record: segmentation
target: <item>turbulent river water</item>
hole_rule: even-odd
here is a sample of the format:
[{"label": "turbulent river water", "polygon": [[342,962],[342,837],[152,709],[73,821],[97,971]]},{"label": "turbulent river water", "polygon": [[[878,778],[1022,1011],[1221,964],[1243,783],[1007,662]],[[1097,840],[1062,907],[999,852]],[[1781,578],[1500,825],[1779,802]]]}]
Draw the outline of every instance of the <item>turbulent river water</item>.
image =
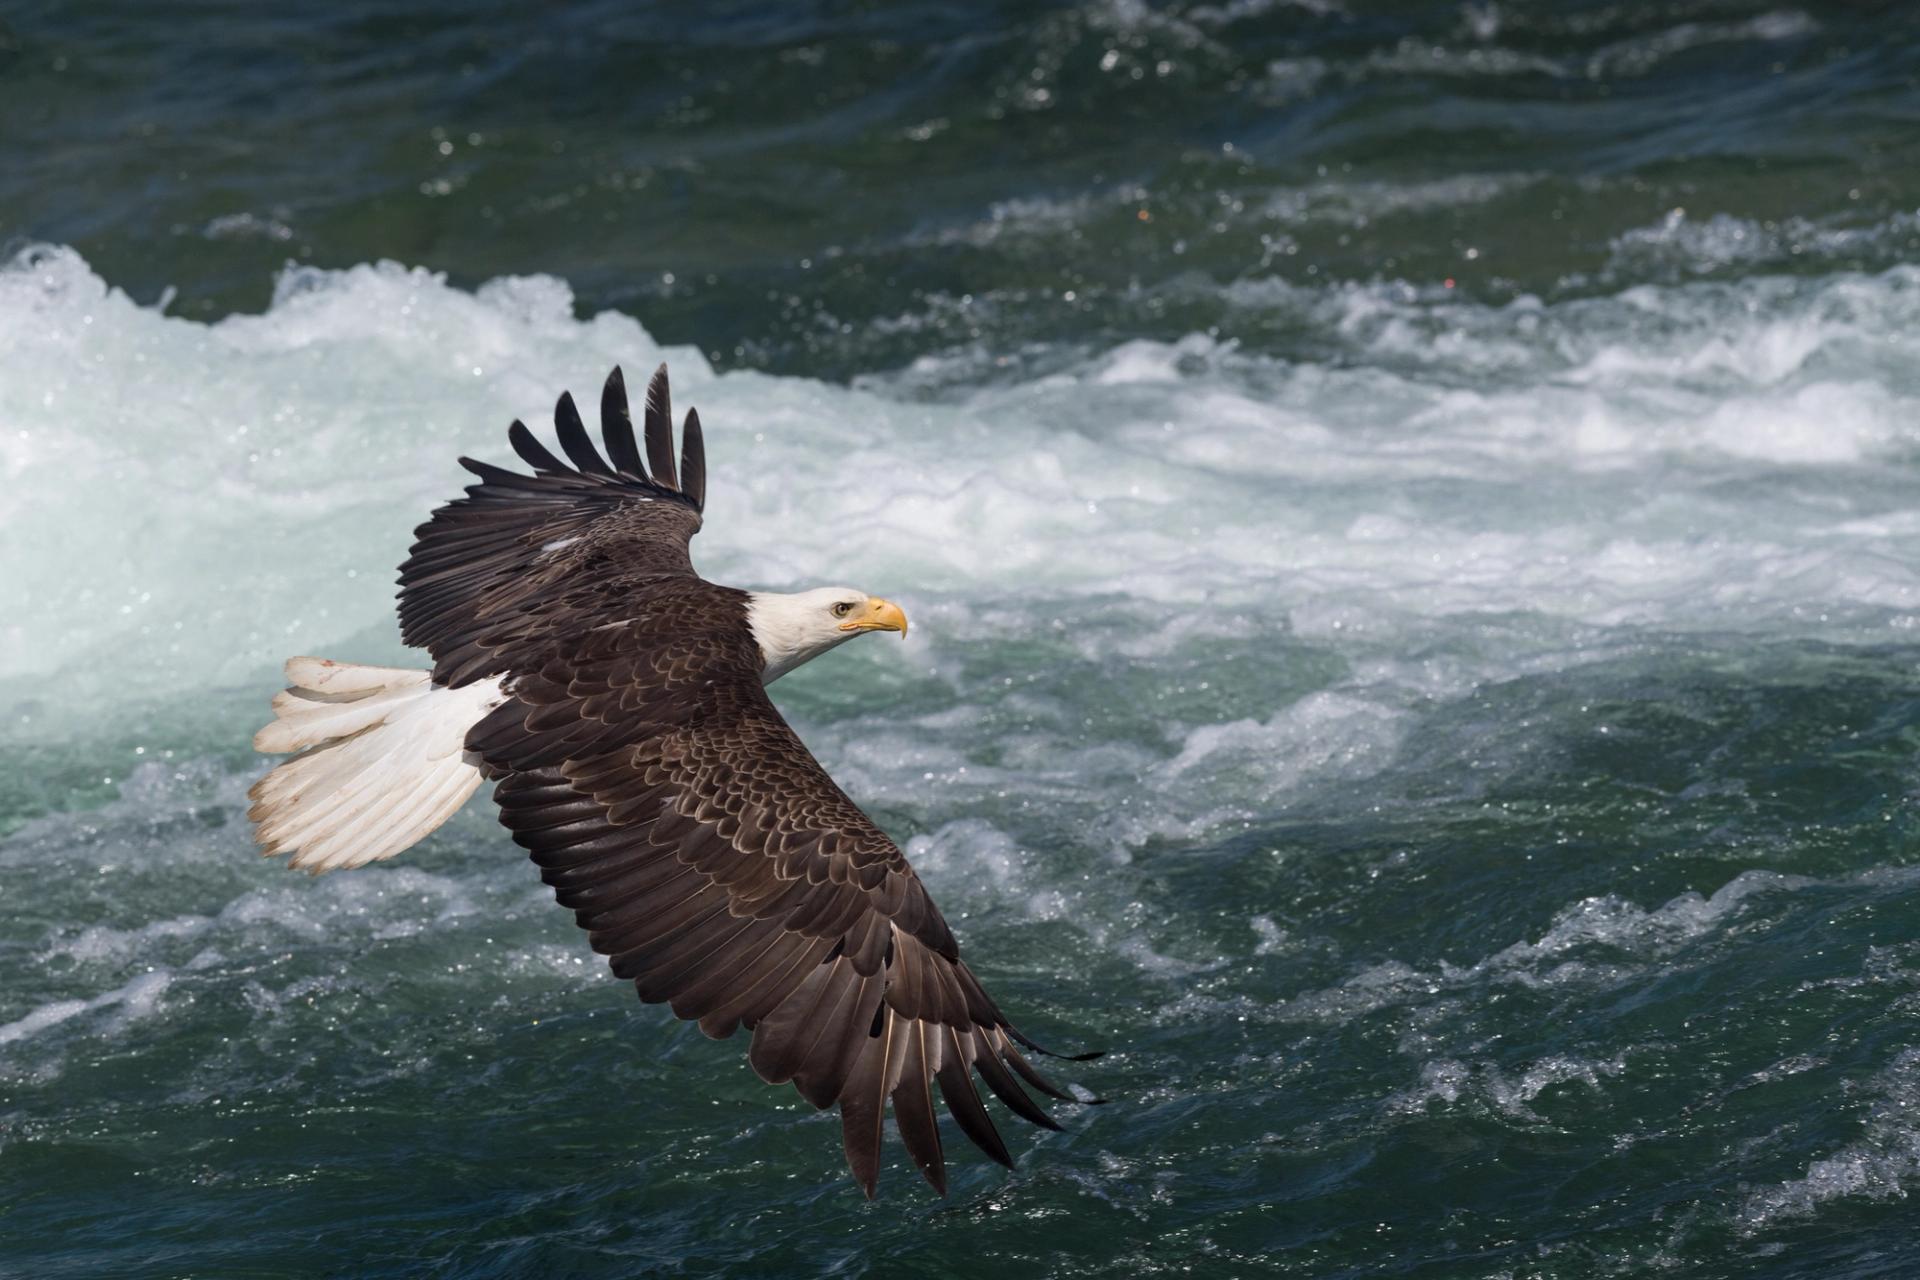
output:
[{"label": "turbulent river water", "polygon": [[[307,11],[26,3],[0,29],[0,1129],[0,1274],[24,1276],[901,1276],[1899,1277],[1920,1274],[1920,488],[1920,35],[1903,5],[1294,2],[530,7],[348,3]],[[936,1201],[892,1144],[872,1205],[843,1174],[837,1126],[610,977],[480,801],[395,862],[313,880],[257,858],[244,819],[252,733],[290,653],[402,664],[390,580],[419,519],[463,484],[454,456],[506,457],[504,425],[663,359],[706,425],[713,479],[696,564],[716,581],[779,589],[848,581],[906,606],[911,638],[863,640],[784,680],[776,697],[817,755],[910,854],[1000,1002],[1041,1041],[1109,1052],[1064,1074],[1106,1098],[1047,1135],[1004,1121],[1021,1168],[1009,1175],[949,1137],[953,1194]]]}]

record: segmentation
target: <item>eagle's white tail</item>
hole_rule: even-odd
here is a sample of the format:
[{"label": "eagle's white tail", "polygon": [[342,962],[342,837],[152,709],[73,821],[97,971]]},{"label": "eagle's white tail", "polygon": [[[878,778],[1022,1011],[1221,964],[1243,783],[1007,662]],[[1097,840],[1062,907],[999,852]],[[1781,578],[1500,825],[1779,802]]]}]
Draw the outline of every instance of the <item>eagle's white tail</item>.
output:
[{"label": "eagle's white tail", "polygon": [[266,753],[301,752],[268,773],[250,791],[255,838],[266,855],[291,853],[291,865],[314,873],[357,866],[398,854],[418,842],[454,814],[483,780],[479,768],[463,750],[467,731],[504,699],[498,678],[451,689],[432,685],[428,671],[355,665],[308,657],[289,659],[284,670],[291,687],[273,698],[276,719],[254,735],[255,749]]}]

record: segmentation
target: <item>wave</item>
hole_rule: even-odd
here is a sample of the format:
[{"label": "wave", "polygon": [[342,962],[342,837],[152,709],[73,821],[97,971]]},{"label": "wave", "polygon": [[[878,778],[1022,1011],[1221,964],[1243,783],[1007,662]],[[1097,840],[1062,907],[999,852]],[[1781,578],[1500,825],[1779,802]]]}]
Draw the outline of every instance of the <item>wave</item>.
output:
[{"label": "wave", "polygon": [[[252,857],[243,818],[248,734],[288,652],[400,662],[388,574],[425,511],[460,485],[456,454],[504,458],[504,421],[544,422],[554,394],[665,358],[711,428],[712,500],[696,559],[716,579],[776,587],[837,579],[903,598],[917,621],[911,643],[861,645],[782,684],[781,701],[830,770],[889,827],[1021,1009],[1080,1038],[1106,993],[1124,991],[1127,1069],[1154,1080],[1131,1151],[1171,1148],[1190,1108],[1233,1097],[1221,1159],[1258,1141],[1395,1151],[1451,1121],[1492,1133],[1588,1132],[1609,1151],[1737,1123],[1749,1084],[1797,1080],[1819,1035],[1728,1053],[1711,1018],[1644,1030],[1711,988],[1738,1014],[1774,1007],[1814,980],[1906,991],[1907,970],[1831,922],[1912,893],[1887,808],[1907,759],[1895,702],[1910,670],[1920,526],[1913,504],[1920,269],[1676,281],[1588,297],[1490,305],[1403,283],[1309,287],[1262,279],[1216,288],[1223,304],[1314,335],[1314,360],[1203,335],[1052,352],[1044,372],[948,377],[919,363],[847,384],[715,370],[619,313],[581,317],[563,281],[513,277],[468,291],[395,263],[285,272],[266,313],[203,323],[134,304],[70,249],[38,248],[0,270],[0,349],[34,377],[0,379],[0,552],[27,605],[0,622],[2,879],[50,887],[44,912],[15,921],[19,992],[0,1020],[0,1079],[48,1100],[135,1046],[159,1046],[184,1100],[436,1081],[447,1055],[548,1068],[548,1053],[503,1052],[578,991],[565,1033],[588,1048],[554,1088],[602,1088],[601,1043],[636,1089],[671,1089],[683,1028],[636,1064],[624,1038],[583,1032],[596,1007],[638,1018],[476,807],[396,866],[309,883]],[[1706,1137],[1690,1150],[1698,1212],[1671,1230],[1679,1248],[1725,1233],[1760,1239],[1835,1205],[1911,1193],[1913,1063],[1865,1047],[1834,1067],[1866,1083],[1861,1119],[1758,1159]]]},{"label": "wave", "polygon": [[[1273,633],[1318,641],[1392,643],[1444,617],[1504,613],[1534,619],[1534,633],[1489,658],[1560,645],[1565,626],[1883,636],[1912,629],[1920,599],[1920,524],[1906,495],[1920,429],[1911,370],[1920,354],[1920,269],[1636,287],[1608,297],[1481,306],[1410,286],[1229,285],[1235,305],[1287,311],[1326,337],[1327,360],[1303,364],[1211,339],[1126,343],[1043,376],[926,403],[910,369],[851,387],[743,372],[716,377],[696,350],[664,346],[626,315],[575,316],[566,284],[546,277],[500,279],[470,293],[394,263],[284,273],[268,312],[205,324],[134,304],[67,248],[26,251],[0,271],[0,340],[30,377],[0,387],[0,532],[18,604],[0,630],[0,687],[34,704],[35,733],[109,718],[131,700],[262,681],[290,650],[393,659],[390,574],[423,513],[462,484],[454,456],[502,457],[506,420],[544,422],[559,388],[591,389],[611,366],[671,361],[682,398],[707,410],[716,469],[712,511],[696,555],[714,577],[767,587],[846,579],[946,611],[914,663],[1011,629],[1120,613],[1131,648]],[[1091,627],[1077,643],[1091,656],[1121,633]]]}]

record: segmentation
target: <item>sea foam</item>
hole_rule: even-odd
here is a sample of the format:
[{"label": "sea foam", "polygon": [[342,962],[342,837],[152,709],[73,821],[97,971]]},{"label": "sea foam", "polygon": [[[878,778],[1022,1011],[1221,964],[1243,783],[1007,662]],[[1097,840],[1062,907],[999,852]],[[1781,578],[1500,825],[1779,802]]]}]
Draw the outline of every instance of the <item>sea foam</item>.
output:
[{"label": "sea foam", "polygon": [[[883,381],[855,389],[744,372],[716,378],[694,350],[663,348],[629,317],[576,318],[565,284],[546,278],[500,280],[469,293],[397,264],[287,272],[267,313],[204,324],[135,305],[67,249],[35,249],[0,270],[0,342],[33,377],[0,381],[0,521],[15,604],[0,632],[0,681],[59,684],[57,716],[82,717],[173,688],[258,680],[288,651],[352,649],[351,657],[393,657],[390,574],[423,512],[460,489],[456,453],[501,458],[509,418],[544,425],[560,388],[589,395],[610,366],[671,361],[680,401],[703,406],[714,469],[711,509],[696,557],[715,577],[769,587],[847,578],[899,596],[971,601],[957,627],[1034,626],[1097,609],[1182,621],[1233,639],[1290,626],[1325,641],[1397,642],[1438,616],[1514,611],[1609,626],[1780,629],[1812,616],[1860,631],[1911,626],[1920,600],[1920,538],[1893,518],[1906,500],[1881,466],[1915,446],[1920,272],[1634,289],[1613,299],[1478,307],[1391,286],[1284,295],[1369,360],[1365,367],[1293,367],[1236,349],[1135,343],[1073,371],[936,405],[893,399]],[[1439,354],[1453,349],[1482,365],[1475,389],[1457,384]]]}]

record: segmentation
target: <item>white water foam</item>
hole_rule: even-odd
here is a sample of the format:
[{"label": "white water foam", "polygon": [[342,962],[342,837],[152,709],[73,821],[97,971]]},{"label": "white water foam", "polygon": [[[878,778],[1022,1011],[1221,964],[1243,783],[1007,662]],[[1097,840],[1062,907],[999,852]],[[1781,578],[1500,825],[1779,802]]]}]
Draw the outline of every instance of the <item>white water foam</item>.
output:
[{"label": "white water foam", "polygon": [[1511,1074],[1492,1063],[1469,1063],[1450,1058],[1423,1063],[1418,1084],[1387,1098],[1382,1106],[1392,1116],[1424,1115],[1437,1106],[1469,1105],[1523,1124],[1542,1124],[1542,1118],[1530,1105],[1545,1092],[1575,1083],[1594,1091],[1603,1090],[1605,1080],[1622,1075],[1627,1069],[1626,1054],[1602,1060],[1558,1053],[1540,1059]]},{"label": "white water foam", "polygon": [[34,1036],[85,1014],[115,1009],[122,1024],[151,1015],[170,983],[171,975],[165,971],[153,971],[136,977],[117,987],[85,1000],[75,999],[56,1001],[36,1007],[23,1016],[0,1026],[0,1048]]},{"label": "white water foam", "polygon": [[1855,261],[1894,263],[1912,260],[1915,248],[1920,245],[1920,214],[1904,211],[1865,225],[1840,225],[1793,216],[1775,221],[1758,221],[1718,212],[1700,218],[1677,206],[1655,224],[1626,232],[1611,241],[1607,272],[1625,277],[1704,275],[1734,267],[1749,272],[1769,267]]},{"label": "white water foam", "polygon": [[[575,319],[566,286],[546,277],[497,281],[471,294],[392,264],[286,274],[268,313],[202,324],[133,305],[68,250],[36,250],[0,270],[0,350],[29,377],[0,377],[0,553],[19,602],[0,622],[1,735],[25,742],[110,728],[132,706],[168,707],[219,686],[269,690],[287,652],[406,662],[392,625],[390,577],[416,522],[465,482],[453,456],[505,457],[503,424],[515,414],[543,427],[558,389],[590,395],[609,366],[671,360],[680,403],[702,407],[713,468],[709,514],[695,559],[716,580],[773,588],[846,580],[903,600],[917,621],[911,640],[848,655],[873,677],[949,694],[889,727],[854,718],[808,729],[815,746],[870,803],[950,796],[952,817],[1012,794],[1071,813],[1115,858],[1157,837],[1183,838],[1254,819],[1303,790],[1361,779],[1393,760],[1414,708],[1489,681],[1609,659],[1652,636],[1688,631],[1871,640],[1908,635],[1920,619],[1920,521],[1906,476],[1920,449],[1920,270],[1636,288],[1611,298],[1487,307],[1400,285],[1307,290],[1270,281],[1231,286],[1236,305],[1293,310],[1350,353],[1336,365],[1293,365],[1199,336],[1177,343],[1131,342],[1071,370],[937,404],[911,402],[880,377],[852,389],[746,372],[716,378],[695,351],[663,349],[626,316]],[[1231,702],[1146,682],[1106,726],[1081,725],[1062,670],[1100,680],[1269,652],[1277,639],[1334,657],[1325,680],[1294,681],[1288,657]],[[1043,644],[994,687],[973,677],[983,651]]]},{"label": "white water foam", "polygon": [[0,1079],[41,1082],[158,1034],[153,1024],[219,1016],[211,1010],[238,1003],[246,1036],[292,1038],[312,1011],[423,985],[452,984],[465,1002],[512,1000],[517,992],[539,1005],[551,1004],[555,988],[605,987],[604,965],[583,946],[554,942],[552,898],[485,812],[475,809],[429,839],[426,849],[465,846],[474,851],[447,868],[397,864],[370,875],[299,876],[257,855],[241,815],[249,779],[206,764],[175,766],[144,764],[120,787],[121,797],[87,813],[50,815],[27,823],[0,844],[0,874],[64,886],[58,910],[26,913],[10,923],[7,942],[18,963],[8,1000],[0,997]]},{"label": "white water foam", "polygon": [[[456,452],[502,457],[507,418],[541,422],[560,387],[590,394],[609,366],[672,359],[680,399],[706,410],[714,469],[712,511],[695,553],[714,576],[766,587],[844,577],[896,594],[960,597],[960,633],[1037,623],[1068,600],[1125,597],[1122,607],[1232,639],[1280,626],[1338,645],[1403,637],[1437,617],[1517,610],[1603,626],[1911,628],[1920,607],[1920,543],[1907,501],[1868,481],[1906,463],[1920,442],[1920,271],[1633,290],[1609,300],[1476,308],[1390,287],[1268,294],[1303,308],[1368,359],[1364,368],[1287,366],[1229,349],[1135,343],[1078,371],[940,406],[757,373],[715,378],[693,350],[664,351],[625,316],[574,320],[567,288],[553,279],[501,280],[470,294],[396,265],[288,273],[268,313],[201,325],[133,305],[68,250],[38,250],[0,271],[0,338],[18,375],[0,380],[0,524],[16,606],[0,629],[0,676],[58,679],[71,716],[172,687],[255,679],[290,648],[391,656],[390,574],[423,512],[459,489]],[[1088,650],[1110,654],[1124,628],[1088,637]],[[1477,386],[1458,385],[1454,360],[1472,362]]]},{"label": "white water foam", "polygon": [[1882,1200],[1907,1198],[1920,1184],[1920,1049],[1902,1049],[1887,1067],[1872,1079],[1859,1139],[1810,1163],[1804,1176],[1749,1191],[1738,1209],[1736,1222],[1743,1233],[1751,1235],[1786,1222],[1812,1217],[1827,1202],[1852,1199]]},{"label": "white water foam", "polygon": [[[1337,984],[1266,1004],[1189,995],[1171,1003],[1162,1013],[1169,1020],[1227,1015],[1269,1022],[1340,1026],[1383,1009],[1431,1006],[1496,985],[1579,991],[1614,987],[1669,963],[1688,946],[1711,942],[1742,917],[1752,901],[1828,885],[1877,884],[1891,874],[1880,870],[1832,881],[1751,869],[1738,874],[1709,896],[1687,891],[1649,910],[1615,895],[1583,899],[1560,910],[1536,940],[1521,940],[1465,965],[1443,962],[1425,969],[1391,959],[1362,966]],[[1410,1051],[1424,1046],[1416,1035],[1404,1041]]]},{"label": "white water foam", "polygon": [[[1556,80],[1627,80],[1646,76],[1673,59],[1703,48],[1754,43],[1782,44],[1807,37],[1821,30],[1818,21],[1801,9],[1779,9],[1734,22],[1681,22],[1658,31],[1620,38],[1581,56],[1553,56],[1495,43],[1502,24],[1497,5],[1463,6],[1463,29],[1445,43],[1411,36],[1370,50],[1355,59],[1331,62],[1317,57],[1279,60],[1269,65],[1266,82],[1257,87],[1269,102],[1311,96],[1324,80],[1351,85],[1382,78],[1412,76],[1479,80],[1491,77],[1540,77]],[[1592,17],[1582,14],[1556,15],[1550,10],[1529,16],[1535,39],[1545,30],[1591,28]]]}]

